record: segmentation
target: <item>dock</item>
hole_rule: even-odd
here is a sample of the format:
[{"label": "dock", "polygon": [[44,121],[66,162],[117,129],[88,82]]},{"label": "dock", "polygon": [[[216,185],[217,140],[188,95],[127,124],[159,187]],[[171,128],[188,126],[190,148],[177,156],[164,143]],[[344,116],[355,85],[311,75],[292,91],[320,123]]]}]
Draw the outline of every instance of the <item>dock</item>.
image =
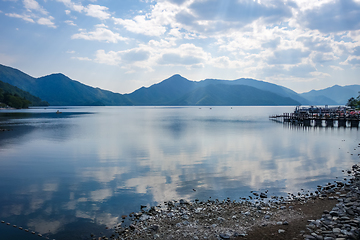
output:
[{"label": "dock", "polygon": [[280,115],[275,115],[269,116],[269,119],[278,122],[286,123],[290,123],[300,125],[311,127],[346,127],[359,128],[360,115],[360,111],[353,109],[345,107],[316,107],[312,106],[307,108],[306,107],[300,108],[301,107],[296,107],[293,113],[284,113]]}]

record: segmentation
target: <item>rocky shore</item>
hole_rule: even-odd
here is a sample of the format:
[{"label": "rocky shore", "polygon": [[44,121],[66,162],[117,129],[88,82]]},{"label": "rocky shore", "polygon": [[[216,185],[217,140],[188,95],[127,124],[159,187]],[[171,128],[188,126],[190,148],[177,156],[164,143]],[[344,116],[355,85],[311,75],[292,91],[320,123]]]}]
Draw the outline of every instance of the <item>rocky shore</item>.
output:
[{"label": "rocky shore", "polygon": [[[301,191],[296,194],[290,194],[286,197],[268,196],[267,192],[252,192],[250,197],[239,201],[211,199],[207,201],[197,201],[189,202],[185,200],[169,201],[157,206],[141,206],[139,212],[129,214],[129,216],[122,216],[123,220],[112,229],[106,229],[106,235],[90,234],[83,239],[101,240],[154,239],[212,239],[216,240],[227,239],[256,240],[266,239],[273,240],[355,240],[360,238],[360,163],[348,170],[344,170],[345,175],[343,181],[337,181],[321,186],[314,192]],[[25,229],[23,230],[41,238],[50,239],[42,234]],[[11,224],[1,220],[1,224],[12,226]],[[13,228],[23,229],[13,224]]]},{"label": "rocky shore", "polygon": [[166,202],[160,205],[149,208],[141,205],[141,211],[122,217],[130,219],[131,224],[125,227],[122,223],[115,227],[114,232],[111,236],[91,236],[93,240],[104,239],[304,239],[313,240],[317,239],[330,240],[360,239],[360,166],[359,164],[344,172],[348,175],[343,181],[335,181],[324,186],[318,186],[318,190],[313,193],[302,191],[295,195],[291,194],[285,197],[268,196],[266,192],[252,192],[253,200],[233,201],[229,199],[221,201],[211,199],[205,202],[196,200],[192,202],[184,200]]}]

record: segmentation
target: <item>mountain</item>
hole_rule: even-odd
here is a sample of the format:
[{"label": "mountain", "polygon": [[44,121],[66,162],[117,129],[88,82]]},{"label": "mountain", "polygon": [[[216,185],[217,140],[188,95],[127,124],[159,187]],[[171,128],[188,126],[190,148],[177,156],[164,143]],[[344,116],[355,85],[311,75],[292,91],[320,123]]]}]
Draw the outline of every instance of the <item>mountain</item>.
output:
[{"label": "mountain", "polygon": [[109,91],[103,90],[99,88],[94,88],[73,80],[62,74],[52,74],[47,76],[38,78],[37,81],[37,87],[32,90],[34,94],[44,99],[48,99],[49,103],[52,105],[76,105],[80,106],[93,105],[107,105],[111,106],[116,105],[133,105],[130,101],[121,94]]},{"label": "mountain", "polygon": [[144,87],[140,88],[129,94],[125,94],[126,97],[136,105],[168,105],[175,100],[181,97],[185,94],[195,89],[196,87],[196,82],[190,81],[183,77],[177,74],[159,83],[152,85],[148,88]]},{"label": "mountain", "polygon": [[201,81],[200,80],[200,84],[208,85],[211,84],[219,84],[240,85],[244,85],[254,87],[261,90],[271,92],[281,96],[291,98],[296,101],[302,104],[302,105],[306,105],[309,104],[308,100],[300,96],[299,94],[292,90],[288,88],[271,83],[265,82],[263,81],[246,78],[240,78],[242,79],[232,80],[233,81],[226,80],[208,79]]},{"label": "mountain", "polygon": [[122,94],[91,87],[69,78],[61,73],[53,74],[38,78],[34,78],[16,69],[9,67],[0,64],[0,80],[15,86],[25,91],[46,101],[52,105],[103,105],[122,106],[137,105],[139,106],[202,105],[307,105],[311,104],[315,105],[344,105],[350,97],[356,97],[360,89],[360,85],[343,86],[343,87],[336,85],[330,88],[299,94],[288,88],[278,85],[262,81],[246,78],[242,78],[235,80],[206,79],[201,81],[191,81],[177,74],[171,77],[149,87],[142,87],[129,94]]},{"label": "mountain", "polygon": [[274,93],[268,91],[264,91],[256,88],[244,85],[211,84],[203,87],[200,87],[185,95],[179,99],[171,103],[171,105],[181,105],[179,106],[187,105],[194,106],[192,105],[205,106],[250,106],[248,105],[257,106],[266,106],[289,105],[300,105],[300,103],[292,99],[287,97],[283,97]]},{"label": "mountain", "polygon": [[94,88],[73,80],[62,74],[53,74],[38,78],[34,78],[16,69],[2,65],[0,65],[0,80],[2,81],[18,87],[46,101],[51,105],[77,106],[96,105],[133,105],[128,99],[121,94],[96,88]]},{"label": "mountain", "polygon": [[28,92],[24,91],[19,88],[4,82],[0,81],[0,93],[1,95],[7,93],[11,94],[12,95],[16,95],[21,98],[25,99],[31,102],[29,105],[32,106],[47,106],[50,104],[45,101],[43,101],[38,97],[34,96]]},{"label": "mountain", "polygon": [[350,97],[357,97],[359,94],[360,89],[360,85],[350,85],[344,86],[334,85],[334,86],[320,90],[312,90],[312,91],[300,94],[303,97],[309,100],[310,103],[314,105],[326,105],[324,104],[331,105],[345,105]]},{"label": "mountain", "polygon": [[[295,92],[287,88],[274,84],[256,80],[250,79],[227,80],[209,79],[197,82],[188,80],[177,74],[159,83],[152,85],[149,88],[143,87],[129,94],[124,94],[136,105],[198,105],[200,104],[193,99],[201,100],[195,97],[194,94],[199,94],[199,96],[207,95],[206,101],[202,100],[203,104],[207,105],[211,102],[215,105],[293,105],[308,104],[308,100],[300,96]],[[248,101],[244,99],[240,100],[241,96],[230,98],[231,94],[247,96],[253,101]],[[263,97],[255,94],[264,94],[268,97],[267,101],[259,101]],[[222,95],[224,90],[228,91],[229,97],[225,98],[226,94]],[[217,86],[219,91],[217,94],[213,86]],[[253,94],[247,94],[245,90],[249,91]],[[283,99],[283,104],[278,100]],[[238,93],[234,92],[234,89],[238,90]],[[215,98],[220,101],[216,103]]]}]

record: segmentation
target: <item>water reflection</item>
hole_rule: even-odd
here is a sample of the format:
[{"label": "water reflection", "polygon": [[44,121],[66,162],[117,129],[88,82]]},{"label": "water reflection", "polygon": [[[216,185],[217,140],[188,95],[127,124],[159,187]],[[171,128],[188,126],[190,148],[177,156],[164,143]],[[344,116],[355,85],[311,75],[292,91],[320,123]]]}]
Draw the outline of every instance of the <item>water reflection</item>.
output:
[{"label": "water reflection", "polygon": [[62,117],[46,114],[36,117],[32,114],[9,119],[0,114],[1,124],[13,127],[12,132],[0,132],[0,190],[4,193],[1,197],[0,217],[58,239],[69,239],[69,235],[86,238],[88,232],[101,232],[105,230],[105,226],[112,227],[121,221],[121,215],[140,210],[140,205],[153,205],[167,200],[184,198],[189,200],[215,198],[223,199],[227,197],[234,199],[248,196],[251,190],[268,189],[270,194],[286,195],[287,192],[295,192],[302,188],[315,189],[317,185],[341,175],[341,168],[359,160],[354,148],[359,141],[357,129],[331,128],[294,128],[268,121],[268,115],[285,112],[284,108],[215,107],[211,110],[194,108],[151,108],[111,107],[109,108],[77,108],[76,112],[93,112],[97,114],[76,114],[74,109],[64,109]]}]

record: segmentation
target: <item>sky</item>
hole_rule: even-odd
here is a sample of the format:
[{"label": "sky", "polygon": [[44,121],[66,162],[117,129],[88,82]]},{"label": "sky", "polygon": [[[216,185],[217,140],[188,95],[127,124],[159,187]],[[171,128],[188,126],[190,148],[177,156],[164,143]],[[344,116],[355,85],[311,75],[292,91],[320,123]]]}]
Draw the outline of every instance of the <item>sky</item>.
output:
[{"label": "sky", "polygon": [[300,93],[329,87],[336,84],[341,85],[360,84],[360,0],[153,0],[0,0],[0,64],[16,68],[34,77],[39,77],[55,73],[61,73],[84,84],[120,93],[129,93],[143,86],[147,87],[163,80],[175,74],[179,74],[190,80],[196,81],[212,78],[230,80],[242,78],[251,78],[281,85]]}]

